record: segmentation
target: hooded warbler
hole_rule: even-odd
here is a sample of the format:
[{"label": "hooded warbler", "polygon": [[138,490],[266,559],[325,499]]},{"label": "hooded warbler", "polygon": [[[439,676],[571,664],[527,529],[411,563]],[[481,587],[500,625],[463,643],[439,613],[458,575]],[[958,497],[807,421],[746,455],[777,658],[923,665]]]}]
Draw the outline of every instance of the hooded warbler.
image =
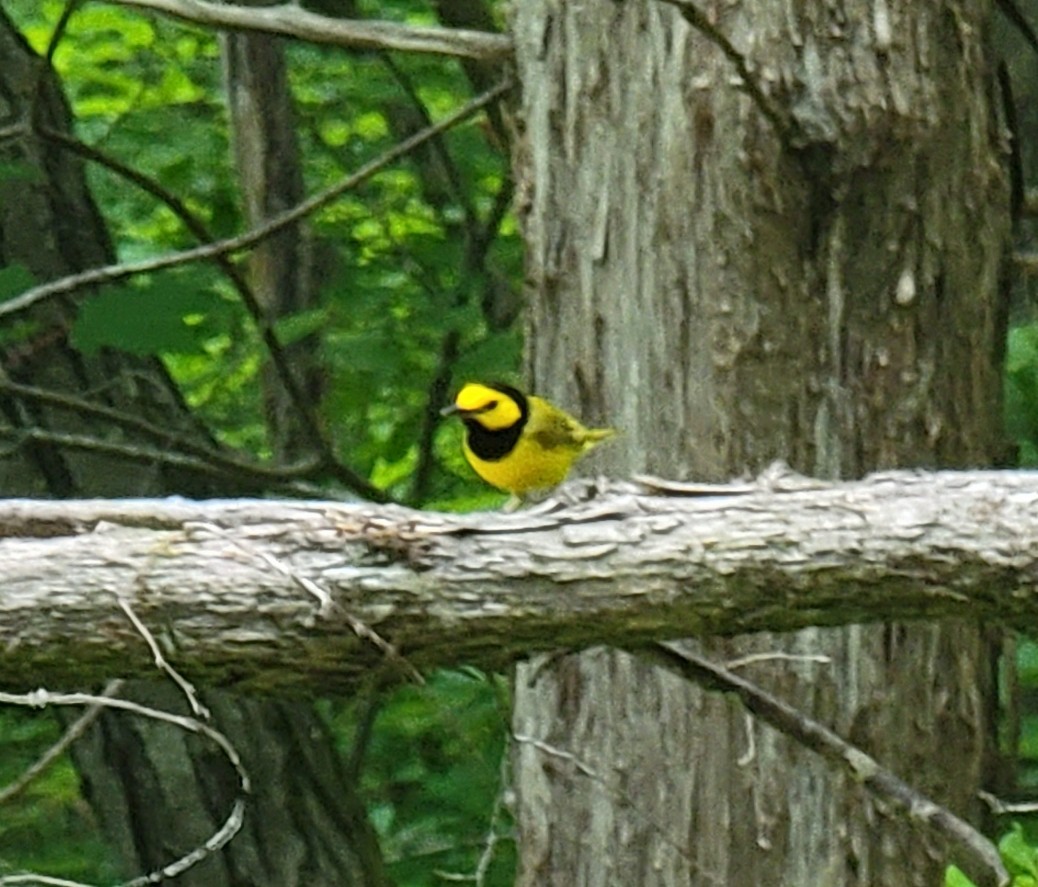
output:
[{"label": "hooded warbler", "polygon": [[540,397],[525,394],[513,387],[498,383],[468,383],[461,388],[454,403],[441,411],[445,415],[458,415],[467,427],[463,450],[468,461],[479,476],[491,485],[520,497],[529,492],[554,487],[563,481],[575,461],[592,447],[616,432],[608,428],[587,428],[572,416]]}]

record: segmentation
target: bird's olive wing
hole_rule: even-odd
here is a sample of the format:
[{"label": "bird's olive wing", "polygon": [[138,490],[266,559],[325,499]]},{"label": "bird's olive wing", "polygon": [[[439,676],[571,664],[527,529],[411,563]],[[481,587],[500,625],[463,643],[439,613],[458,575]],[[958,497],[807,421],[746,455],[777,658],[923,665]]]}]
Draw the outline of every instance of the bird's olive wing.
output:
[{"label": "bird's olive wing", "polygon": [[538,427],[529,429],[529,435],[532,441],[545,449],[574,448],[580,448],[582,440],[582,427],[568,416],[555,414],[549,417],[546,422],[538,423]]}]

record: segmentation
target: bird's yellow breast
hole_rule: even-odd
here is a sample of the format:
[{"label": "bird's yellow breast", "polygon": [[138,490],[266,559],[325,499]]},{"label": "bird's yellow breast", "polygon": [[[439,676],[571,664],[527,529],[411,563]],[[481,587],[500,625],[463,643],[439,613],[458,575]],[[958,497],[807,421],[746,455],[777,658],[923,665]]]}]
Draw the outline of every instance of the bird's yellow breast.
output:
[{"label": "bird's yellow breast", "polygon": [[519,495],[535,490],[554,487],[564,480],[572,464],[583,449],[562,447],[546,448],[531,438],[521,436],[513,449],[501,459],[491,461],[482,459],[472,452],[466,439],[463,446],[465,455],[471,466],[482,479],[495,487]]}]

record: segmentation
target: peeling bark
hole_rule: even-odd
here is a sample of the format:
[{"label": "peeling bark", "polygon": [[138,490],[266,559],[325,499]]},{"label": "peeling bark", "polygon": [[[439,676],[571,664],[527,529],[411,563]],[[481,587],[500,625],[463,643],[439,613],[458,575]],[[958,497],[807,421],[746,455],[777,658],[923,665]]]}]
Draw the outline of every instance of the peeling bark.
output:
[{"label": "peeling bark", "polygon": [[208,686],[246,685],[263,690],[296,688],[316,693],[351,688],[378,666],[404,677],[402,663],[356,630],[360,623],[418,667],[472,664],[495,669],[539,651],[607,645],[632,648],[657,640],[734,634],[887,619],[993,619],[1025,627],[1038,618],[1038,475],[1010,473],[881,474],[858,483],[810,484],[804,489],[690,498],[645,495],[632,485],[613,485],[587,501],[561,509],[515,514],[444,515],[391,507],[250,501],[199,503],[153,501],[0,503],[0,574],[6,577],[0,603],[0,647],[4,684],[65,686],[88,678],[151,673],[149,650],[116,604],[124,599],[167,647],[177,666]]}]

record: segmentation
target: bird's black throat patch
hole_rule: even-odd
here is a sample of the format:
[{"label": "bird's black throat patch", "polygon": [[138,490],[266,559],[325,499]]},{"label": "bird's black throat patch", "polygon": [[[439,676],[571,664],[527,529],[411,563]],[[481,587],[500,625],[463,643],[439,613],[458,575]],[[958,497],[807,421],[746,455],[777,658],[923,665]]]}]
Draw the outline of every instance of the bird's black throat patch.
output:
[{"label": "bird's black throat patch", "polygon": [[512,451],[516,445],[529,418],[529,405],[526,396],[518,390],[508,385],[495,383],[488,386],[514,400],[520,411],[520,418],[513,425],[499,429],[488,429],[475,418],[463,419],[467,430],[467,443],[472,452],[481,459],[487,461],[498,461]]}]

